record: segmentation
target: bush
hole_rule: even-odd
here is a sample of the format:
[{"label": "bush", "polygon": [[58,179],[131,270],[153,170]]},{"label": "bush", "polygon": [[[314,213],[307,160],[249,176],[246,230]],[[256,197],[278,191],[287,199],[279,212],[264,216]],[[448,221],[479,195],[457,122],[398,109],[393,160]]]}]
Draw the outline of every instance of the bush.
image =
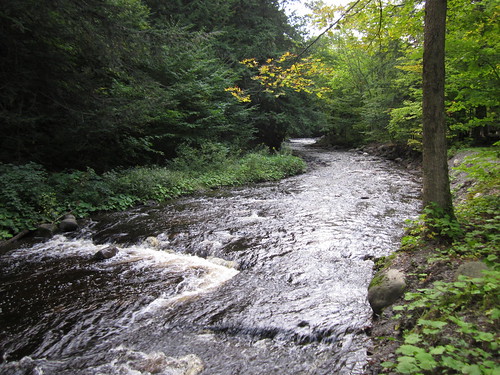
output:
[{"label": "bush", "polygon": [[160,202],[198,191],[225,186],[239,185],[251,182],[272,181],[302,172],[305,168],[305,163],[300,159],[288,154],[280,154],[272,155],[262,152],[250,154],[241,158],[229,157],[229,149],[222,145],[210,143],[198,149],[185,147],[178,157],[171,163],[170,168],[153,166],[111,171],[100,175],[90,168],[85,171],[71,171],[48,174],[42,166],[32,163],[22,166],[0,165],[0,172],[3,176],[0,182],[0,240],[9,238],[25,229],[34,229],[40,222],[52,222],[68,211],[79,217],[85,217],[95,211],[116,210],[124,210],[140,202],[152,200]]},{"label": "bush", "polygon": [[240,169],[239,171],[240,177],[243,181],[273,181],[281,179],[285,177],[304,172],[306,166],[304,162],[300,159],[288,154],[282,154],[270,155],[260,152],[262,153],[253,153],[246,156],[242,159]]},{"label": "bush", "polygon": [[217,170],[224,169],[231,160],[230,155],[230,149],[226,146],[220,143],[207,142],[203,144],[198,148],[185,145],[178,147],[177,152],[177,156],[170,164],[171,169],[181,171],[198,173],[210,170]]},{"label": "bush", "polygon": [[385,362],[385,366],[395,368],[398,373],[407,374],[459,373],[466,374],[496,374],[499,369],[494,357],[500,345],[500,340],[495,333],[500,321],[500,271],[484,271],[484,276],[480,278],[469,278],[462,275],[458,281],[449,283],[437,281],[431,289],[422,289],[417,293],[407,293],[405,299],[410,302],[404,306],[398,306],[393,309],[404,311],[406,319],[416,319],[415,327],[405,334],[404,343],[395,351],[400,355],[396,363]]},{"label": "bush", "polygon": [[425,241],[435,236],[429,229],[425,222],[431,220],[430,227],[449,237],[452,242],[444,246],[433,247],[436,255],[427,261],[431,263],[436,260],[452,263],[458,259],[480,259],[488,265],[489,271],[483,271],[483,277],[475,278],[459,277],[458,281],[437,281],[431,287],[406,293],[405,298],[408,302],[403,306],[395,306],[393,310],[403,312],[395,317],[402,320],[400,325],[408,328],[404,333],[404,342],[395,353],[399,355],[396,362],[384,362],[384,366],[393,369],[400,374],[473,374],[481,375],[498,374],[500,370],[497,355],[500,344],[497,328],[500,323],[500,266],[499,262],[500,226],[500,199],[498,195],[498,188],[500,180],[500,170],[498,160],[498,149],[481,150],[472,157],[466,158],[463,164],[455,169],[466,173],[472,181],[465,201],[456,208],[457,221],[446,218],[437,220],[433,218],[432,212],[425,212],[419,222],[414,223],[408,235],[403,238],[402,248],[406,250],[418,251],[430,244]]},{"label": "bush", "polygon": [[12,235],[25,229],[33,229],[38,222],[44,221],[54,217],[57,205],[54,191],[47,183],[47,178],[48,174],[42,166],[35,163],[29,163],[29,164],[18,166],[10,164],[0,164],[0,174],[2,177],[0,180],[0,238],[10,238]]}]

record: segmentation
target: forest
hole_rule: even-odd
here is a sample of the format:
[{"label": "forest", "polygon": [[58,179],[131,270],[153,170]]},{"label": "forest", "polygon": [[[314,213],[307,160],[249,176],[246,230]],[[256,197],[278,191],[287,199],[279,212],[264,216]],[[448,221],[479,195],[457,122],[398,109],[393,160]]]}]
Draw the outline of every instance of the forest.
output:
[{"label": "forest", "polygon": [[[312,2],[309,20],[285,15],[286,1],[271,0],[225,1],[91,0],[84,3],[72,0],[60,0],[49,2],[6,0],[0,13],[1,41],[0,71],[2,84],[0,95],[0,158],[2,173],[13,177],[3,186],[2,197],[13,209],[2,207],[2,238],[35,223],[25,220],[41,210],[54,217],[66,210],[86,212],[54,196],[53,187],[28,204],[14,184],[25,173],[44,186],[49,175],[67,190],[71,180],[85,180],[123,173],[123,169],[156,166],[164,167],[183,157],[206,160],[234,157],[258,148],[276,152],[287,137],[323,136],[326,144],[351,147],[373,142],[402,144],[420,152],[422,143],[422,92],[423,2],[394,0],[381,2],[362,0],[343,8]],[[498,4],[494,1],[475,1],[451,0],[448,6],[446,57],[446,120],[450,147],[490,145],[499,139],[498,118],[499,77],[498,66]],[[319,28],[335,23],[335,27],[317,40],[307,34],[307,21]],[[117,208],[137,199],[136,194],[125,200],[123,189],[112,188]],[[89,211],[99,208],[97,203],[87,202]],[[23,205],[35,212],[20,214]]]},{"label": "forest", "polygon": [[[5,2],[1,13],[2,53],[0,58],[2,81],[0,162],[17,164],[36,162],[52,171],[92,168],[101,172],[117,167],[164,163],[176,156],[180,144],[196,148],[208,142],[223,144],[235,149],[247,149],[259,144],[278,149],[285,137],[327,134],[332,143],[349,146],[369,142],[400,142],[418,149],[421,141],[421,67],[423,36],[423,2],[389,1],[384,4],[363,0],[333,29],[304,54],[303,50],[309,41],[299,21],[287,19],[281,1],[180,1],[128,0],[79,2],[62,0],[46,3],[24,0]],[[446,110],[451,145],[487,145],[498,139],[498,7],[495,1],[454,1],[449,1],[446,61],[447,74]],[[319,28],[331,24],[343,10],[315,3],[311,19]],[[267,75],[285,73],[291,65],[302,66],[285,80],[275,81],[271,88],[262,81],[261,69],[280,66],[280,71],[267,70]],[[249,101],[241,100],[231,87],[249,95]],[[250,59],[256,64],[243,64]]]},{"label": "forest", "polygon": [[[350,149],[371,145],[390,145],[420,158],[423,148],[423,114],[424,0],[356,0],[344,6],[333,6],[321,1],[309,1],[310,15],[299,17],[284,11],[293,0],[3,0],[0,12],[0,229],[0,240],[8,240],[23,232],[35,230],[40,223],[55,223],[69,212],[80,219],[98,211],[123,210],[148,201],[162,202],[183,195],[219,187],[278,180],[305,171],[306,163],[291,153],[283,143],[292,137],[318,137],[322,146]],[[413,222],[401,245],[406,250],[437,248],[441,257],[487,259],[491,267],[498,269],[498,170],[500,74],[500,4],[495,0],[447,0],[444,109],[448,155],[467,148],[480,147],[479,157],[461,168],[480,182],[468,193],[479,200],[438,216],[428,205],[419,220]],[[497,374],[498,366],[491,354],[498,349],[498,335],[489,332],[498,320],[498,270],[469,284],[462,280],[440,286],[442,294],[431,288],[409,297],[408,316],[425,307],[429,310],[409,324],[397,361],[384,366],[400,373],[428,373],[436,369],[469,374]],[[449,317],[464,336],[444,344],[437,338]],[[460,315],[467,307],[481,302],[482,309]],[[324,31],[319,37],[310,31],[312,26]],[[470,323],[456,317],[475,315]],[[452,308],[449,294],[460,300]],[[460,357],[472,359],[463,364]]]}]

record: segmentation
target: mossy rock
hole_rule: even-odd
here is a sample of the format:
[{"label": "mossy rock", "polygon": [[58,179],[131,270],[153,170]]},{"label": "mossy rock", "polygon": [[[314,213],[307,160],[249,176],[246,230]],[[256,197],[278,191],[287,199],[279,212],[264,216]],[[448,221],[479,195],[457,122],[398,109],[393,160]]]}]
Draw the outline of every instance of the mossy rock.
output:
[{"label": "mossy rock", "polygon": [[402,271],[394,269],[385,269],[378,272],[371,281],[368,291],[368,300],[372,309],[375,314],[380,314],[384,308],[394,303],[403,293],[406,287],[405,276]]}]

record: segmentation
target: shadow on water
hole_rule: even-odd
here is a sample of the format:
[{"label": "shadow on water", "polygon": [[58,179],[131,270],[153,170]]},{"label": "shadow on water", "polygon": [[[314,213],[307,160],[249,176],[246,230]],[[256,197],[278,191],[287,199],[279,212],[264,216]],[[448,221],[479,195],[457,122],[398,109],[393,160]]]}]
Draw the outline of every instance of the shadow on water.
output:
[{"label": "shadow on water", "polygon": [[[222,190],[185,198],[154,207],[139,207],[128,211],[95,216],[76,238],[57,236],[47,242],[13,250],[0,257],[0,299],[2,374],[292,374],[363,374],[367,361],[368,338],[365,332],[371,325],[371,311],[365,298],[373,264],[371,258],[387,255],[396,248],[404,220],[415,216],[418,206],[418,182],[414,176],[381,159],[347,152],[329,152],[307,148],[307,142],[297,140],[291,144],[294,150],[305,155],[310,165],[307,173],[279,182]],[[117,256],[99,263],[91,255],[112,243],[120,249]]]}]

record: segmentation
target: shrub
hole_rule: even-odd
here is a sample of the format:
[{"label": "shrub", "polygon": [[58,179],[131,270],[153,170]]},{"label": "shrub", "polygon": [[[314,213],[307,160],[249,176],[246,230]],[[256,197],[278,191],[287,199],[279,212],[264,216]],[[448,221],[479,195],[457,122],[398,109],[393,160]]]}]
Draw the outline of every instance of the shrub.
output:
[{"label": "shrub", "polygon": [[0,164],[0,174],[2,177],[0,180],[0,238],[10,238],[14,234],[24,229],[33,229],[38,222],[53,218],[56,214],[56,209],[57,205],[54,191],[47,183],[47,178],[48,174],[42,166],[35,163],[30,163],[25,165]]},{"label": "shrub", "polygon": [[177,152],[177,157],[170,162],[171,169],[181,171],[198,173],[210,170],[219,170],[225,168],[230,160],[230,149],[226,146],[220,143],[207,142],[196,148],[191,146],[185,145],[178,147]]},{"label": "shrub", "polygon": [[90,168],[85,171],[71,171],[49,174],[39,165],[32,163],[22,166],[0,165],[0,171],[3,177],[0,183],[0,239],[6,239],[25,229],[34,229],[37,224],[46,221],[53,222],[65,212],[71,212],[78,217],[84,217],[96,211],[111,210],[124,210],[141,201],[155,200],[159,202],[195,192],[225,186],[231,186],[252,182],[276,180],[294,174],[302,172],[305,168],[304,162],[298,158],[285,154],[254,153],[239,159],[229,156],[229,150],[222,145],[209,143],[198,150],[187,148],[171,163],[170,168],[154,166],[138,167],[122,170],[114,170],[100,175]]},{"label": "shrub", "polygon": [[436,373],[449,374],[453,373],[472,374],[497,374],[500,369],[495,359],[500,343],[496,328],[500,322],[500,271],[484,271],[484,276],[480,278],[470,278],[462,276],[455,283],[435,282],[433,288],[422,289],[417,293],[407,293],[405,299],[410,302],[406,305],[393,308],[405,313],[405,318],[416,320],[414,328],[405,334],[404,343],[396,350],[399,355],[397,363],[385,362],[384,367],[395,368],[399,374],[432,374]]},{"label": "shrub", "polygon": [[457,373],[479,375],[500,374],[500,367],[496,356],[500,343],[500,338],[497,333],[500,317],[500,267],[499,263],[500,221],[500,199],[498,195],[499,174],[498,149],[480,151],[456,169],[467,173],[468,177],[473,180],[465,201],[456,208],[457,222],[447,217],[436,218],[431,211],[425,212],[419,221],[413,222],[408,235],[403,238],[402,247],[407,250],[417,251],[429,244],[424,241],[438,234],[443,235],[454,241],[447,245],[436,248],[437,256],[427,261],[439,260],[449,261],[453,258],[463,258],[482,259],[491,269],[483,272],[484,276],[479,278],[459,277],[458,281],[447,282],[441,281],[435,282],[431,288],[421,289],[405,295],[407,305],[394,307],[395,311],[402,312],[396,318],[401,320],[402,325],[408,328],[404,335],[404,342],[397,351],[398,357],[396,362],[384,362],[384,366],[392,369],[401,374],[453,374]]}]

